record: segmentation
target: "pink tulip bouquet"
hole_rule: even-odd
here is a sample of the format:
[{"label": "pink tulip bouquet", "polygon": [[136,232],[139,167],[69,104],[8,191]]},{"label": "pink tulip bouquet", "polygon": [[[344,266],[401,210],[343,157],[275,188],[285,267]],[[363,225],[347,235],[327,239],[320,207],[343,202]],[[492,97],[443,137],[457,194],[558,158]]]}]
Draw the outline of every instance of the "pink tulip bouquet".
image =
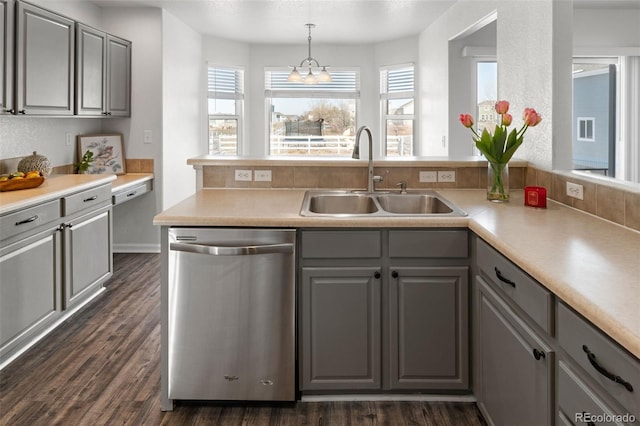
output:
[{"label": "pink tulip bouquet", "polygon": [[473,139],[477,148],[490,162],[506,164],[511,158],[523,141],[523,137],[527,129],[535,126],[541,122],[542,118],[533,108],[525,108],[523,115],[524,124],[519,130],[513,129],[509,132],[507,127],[511,125],[512,119],[512,115],[508,113],[509,107],[509,102],[504,100],[496,102],[495,107],[496,112],[500,115],[500,123],[496,125],[495,130],[493,135],[485,128],[480,136],[473,128],[474,120],[470,114],[460,114],[459,120],[463,126],[469,128],[475,136]]},{"label": "pink tulip bouquet", "polygon": [[508,129],[512,122],[512,115],[508,113],[509,107],[509,101],[502,100],[495,103],[495,110],[500,116],[500,121],[496,126],[493,134],[485,128],[479,136],[473,127],[474,121],[470,114],[460,114],[459,119],[462,125],[470,129],[474,135],[473,139],[477,148],[485,157],[489,164],[489,183],[487,193],[487,198],[493,201],[508,201],[509,197],[508,182],[508,162],[523,142],[524,134],[529,127],[533,127],[540,123],[543,118],[532,108],[525,108],[523,115],[524,125],[519,129]]}]

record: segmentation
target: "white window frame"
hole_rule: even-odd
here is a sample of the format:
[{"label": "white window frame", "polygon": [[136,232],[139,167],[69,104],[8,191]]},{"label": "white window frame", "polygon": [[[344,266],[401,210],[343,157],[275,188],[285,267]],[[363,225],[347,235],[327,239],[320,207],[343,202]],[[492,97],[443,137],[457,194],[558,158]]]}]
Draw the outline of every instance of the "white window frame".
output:
[{"label": "white window frame", "polygon": [[[271,155],[271,121],[272,117],[271,106],[271,99],[283,98],[324,99],[351,99],[355,100],[355,110],[354,125],[357,129],[358,117],[360,109],[360,78],[361,72],[359,67],[333,67],[329,70],[333,78],[333,82],[306,85],[303,83],[291,83],[283,81],[276,87],[272,87],[271,73],[282,73],[284,76],[289,74],[290,68],[272,67],[266,67],[264,70],[265,80],[264,84],[265,90],[264,98],[265,102],[265,143],[267,155]],[[355,80],[353,89],[341,89],[338,77],[341,73],[354,73]],[[310,157],[323,158],[317,155],[289,154],[283,154],[289,157],[299,157],[312,158]]]},{"label": "white window frame", "polygon": [[[595,117],[576,117],[577,122],[576,133],[576,137],[577,141],[591,142],[595,142]],[[591,123],[591,137],[587,134],[583,135],[582,129],[583,129],[582,123],[588,124],[586,123]]]},{"label": "white window frame", "polygon": [[[211,120],[235,120],[237,124],[237,132],[236,151],[235,155],[240,155],[243,148],[243,137],[244,95],[244,69],[240,67],[221,65],[215,65],[207,64],[207,108],[209,99],[218,99],[235,100],[235,114],[210,114],[207,109],[207,137],[208,151],[211,154],[211,143],[209,137],[209,124]],[[212,87],[209,76],[212,69],[218,69],[235,73],[235,81],[234,86],[222,84],[221,90],[216,90],[216,87]]]},{"label": "white window frame", "polygon": [[[383,157],[395,158],[397,156],[389,156],[387,144],[388,139],[387,130],[387,121],[392,120],[408,120],[412,121],[412,155],[416,154],[416,144],[417,124],[416,115],[417,101],[416,96],[417,90],[416,67],[415,63],[405,63],[380,67],[379,77],[380,81],[380,131],[383,143],[382,150]],[[397,70],[411,68],[413,68],[413,88],[410,90],[388,92],[388,86],[386,76],[390,72]],[[387,101],[395,99],[407,99],[409,98],[413,99],[414,107],[414,114],[388,114],[387,107]]]}]

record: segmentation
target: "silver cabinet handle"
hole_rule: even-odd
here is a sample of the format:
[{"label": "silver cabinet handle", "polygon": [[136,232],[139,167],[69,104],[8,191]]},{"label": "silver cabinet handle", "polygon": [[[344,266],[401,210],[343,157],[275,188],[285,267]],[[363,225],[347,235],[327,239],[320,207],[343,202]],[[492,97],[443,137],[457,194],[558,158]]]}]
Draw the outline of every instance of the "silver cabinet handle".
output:
[{"label": "silver cabinet handle", "polygon": [[213,246],[198,244],[172,242],[170,245],[170,250],[212,255],[215,256],[228,256],[251,255],[265,254],[282,253],[293,253],[293,244],[289,243],[265,245],[247,246],[237,246],[233,247],[223,246]]}]

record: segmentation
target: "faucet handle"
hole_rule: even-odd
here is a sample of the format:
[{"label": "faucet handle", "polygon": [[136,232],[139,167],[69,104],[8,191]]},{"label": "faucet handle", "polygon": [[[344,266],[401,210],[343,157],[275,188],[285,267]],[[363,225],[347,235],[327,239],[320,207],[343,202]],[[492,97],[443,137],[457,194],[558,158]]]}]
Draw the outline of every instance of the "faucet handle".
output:
[{"label": "faucet handle", "polygon": [[400,182],[396,184],[396,186],[400,186],[400,193],[402,194],[406,194],[407,192],[407,182],[405,181],[400,181]]}]

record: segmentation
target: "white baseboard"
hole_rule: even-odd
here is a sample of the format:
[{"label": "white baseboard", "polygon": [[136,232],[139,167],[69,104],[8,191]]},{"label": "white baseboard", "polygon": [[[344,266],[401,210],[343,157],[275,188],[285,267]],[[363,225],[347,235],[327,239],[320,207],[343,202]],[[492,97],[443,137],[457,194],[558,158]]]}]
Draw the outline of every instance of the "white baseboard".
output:
[{"label": "white baseboard", "polygon": [[439,402],[476,402],[475,396],[471,395],[441,395],[435,394],[431,395],[427,394],[353,394],[349,395],[306,395],[301,397],[301,401],[306,402],[324,402],[339,401],[343,402],[348,401],[416,401]]},{"label": "white baseboard", "polygon": [[160,244],[113,244],[112,248],[114,253],[161,253]]}]

